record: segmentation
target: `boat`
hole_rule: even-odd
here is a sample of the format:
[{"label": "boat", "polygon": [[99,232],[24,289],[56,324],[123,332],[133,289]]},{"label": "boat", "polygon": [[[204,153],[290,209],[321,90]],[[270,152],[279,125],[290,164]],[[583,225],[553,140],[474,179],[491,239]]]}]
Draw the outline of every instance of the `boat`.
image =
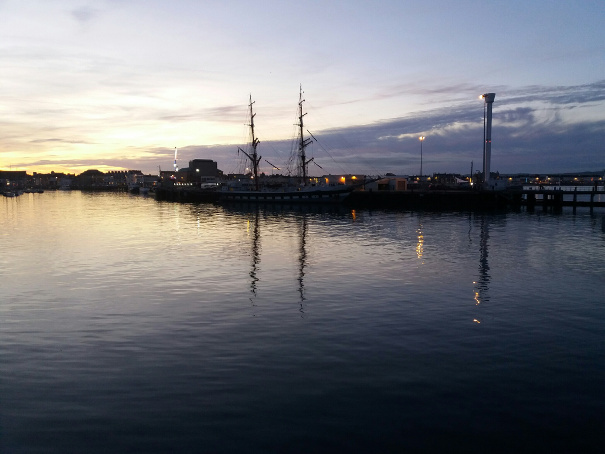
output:
[{"label": "boat", "polygon": [[257,191],[249,190],[224,190],[219,193],[219,201],[232,202],[257,202],[280,203],[340,203],[352,192],[353,188],[347,187],[343,188],[335,187],[301,187],[297,189],[284,188],[283,190],[270,189]]},{"label": "boat", "polygon": [[298,163],[299,173],[297,177],[298,183],[293,185],[286,185],[279,187],[261,186],[258,169],[261,158],[256,150],[260,141],[255,135],[253,103],[251,95],[249,105],[251,140],[249,153],[238,147],[238,151],[242,152],[248,159],[251,165],[252,172],[251,179],[224,185],[219,192],[219,201],[230,202],[279,203],[340,203],[359,185],[347,185],[340,183],[332,183],[328,181],[324,184],[312,183],[308,173],[308,166],[315,158],[307,159],[305,152],[306,147],[314,141],[304,137],[303,117],[307,114],[302,112],[304,100],[302,96],[302,86],[299,93],[298,121],[299,134],[298,143]]},{"label": "boat", "polygon": [[140,190],[140,187],[138,183],[134,182],[129,182],[128,185],[128,192],[132,194],[138,194]]}]

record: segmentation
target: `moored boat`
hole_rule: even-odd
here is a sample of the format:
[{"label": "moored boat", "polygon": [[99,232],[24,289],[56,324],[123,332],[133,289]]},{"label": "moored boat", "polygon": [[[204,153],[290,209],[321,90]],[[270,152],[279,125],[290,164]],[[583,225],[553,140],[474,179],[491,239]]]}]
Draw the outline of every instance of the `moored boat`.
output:
[{"label": "moored boat", "polygon": [[286,188],[282,190],[261,190],[257,191],[251,190],[223,190],[220,194],[219,200],[226,201],[248,202],[291,203],[338,203],[344,200],[351,192],[354,188],[349,186],[343,187],[310,187]]},{"label": "moored boat", "polygon": [[252,172],[250,184],[224,185],[219,193],[219,201],[232,202],[287,203],[338,203],[344,200],[358,185],[329,183],[323,184],[311,183],[312,179],[308,176],[308,166],[315,158],[307,159],[305,148],[313,142],[310,138],[304,138],[303,116],[303,106],[302,87],[299,96],[298,119],[299,121],[297,125],[299,130],[297,159],[299,172],[297,179],[299,184],[279,187],[263,187],[260,183],[258,167],[261,159],[256,150],[260,141],[255,135],[253,103],[251,96],[249,106],[251,141],[250,145],[251,149],[249,153],[238,148],[248,159]]}]

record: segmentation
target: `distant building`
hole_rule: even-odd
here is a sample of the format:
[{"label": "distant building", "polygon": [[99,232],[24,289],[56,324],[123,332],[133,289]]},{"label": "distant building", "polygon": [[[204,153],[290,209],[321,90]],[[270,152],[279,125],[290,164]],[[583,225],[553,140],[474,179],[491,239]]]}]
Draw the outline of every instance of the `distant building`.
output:
[{"label": "distant building", "polygon": [[76,186],[80,188],[91,188],[100,187],[104,186],[105,182],[105,174],[97,169],[90,169],[83,172],[75,178]]},{"label": "distant building", "polygon": [[398,177],[391,174],[393,176],[387,176],[378,180],[365,184],[365,190],[382,191],[406,191],[408,188],[408,182],[407,178],[402,177]]},{"label": "distant building", "polygon": [[156,175],[138,175],[136,179],[136,183],[143,187],[150,188],[152,188],[156,186],[159,181],[159,177]]},{"label": "distant building", "polygon": [[330,175],[324,175],[317,180],[323,180],[322,182],[329,185],[333,186],[340,185],[363,185],[366,179],[365,175],[355,175],[351,174],[337,175],[328,174]]},{"label": "distant building", "polygon": [[167,171],[160,171],[160,181],[165,184],[183,183],[187,182],[188,173],[180,171],[177,172],[173,170]]},{"label": "distant building", "polygon": [[160,172],[161,181],[165,184],[178,184],[197,185],[195,186],[211,183],[217,183],[218,178],[222,173],[217,166],[217,162],[209,159],[195,159],[189,162],[189,167],[180,169],[177,171],[173,170]]},{"label": "distant building", "polygon": [[52,171],[48,174],[45,174],[34,172],[32,178],[33,185],[37,187],[42,187],[46,188],[55,189],[60,188],[63,184],[65,182],[74,178],[76,176],[73,174],[67,174],[60,172],[56,172]]},{"label": "distant building", "polygon": [[11,189],[24,188],[27,186],[29,177],[25,171],[0,171],[0,187],[2,187],[2,190],[7,189]]},{"label": "distant building", "polygon": [[195,181],[201,181],[198,179],[206,179],[211,178],[216,179],[218,176],[218,171],[217,162],[209,159],[195,159],[189,162],[189,171]]}]

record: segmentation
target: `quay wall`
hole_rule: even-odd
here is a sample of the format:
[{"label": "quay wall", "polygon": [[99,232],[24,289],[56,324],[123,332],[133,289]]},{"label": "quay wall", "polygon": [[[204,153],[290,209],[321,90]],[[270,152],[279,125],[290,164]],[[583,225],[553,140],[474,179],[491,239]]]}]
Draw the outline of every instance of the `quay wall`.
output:
[{"label": "quay wall", "polygon": [[514,199],[507,194],[501,192],[473,191],[438,190],[426,190],[424,191],[356,191],[350,194],[344,203],[353,208],[415,209],[442,210],[465,210],[505,209],[513,205],[520,206],[520,197]]},{"label": "quay wall", "polygon": [[155,195],[157,200],[161,200],[177,202],[213,203],[219,201],[219,193],[216,191],[210,191],[197,188],[171,188],[173,187],[163,188],[160,187],[156,189]]},{"label": "quay wall", "polygon": [[[524,206],[531,210],[536,206],[559,209],[564,206],[581,207],[605,207],[605,192],[601,191],[594,192],[577,193],[577,195],[586,195],[588,199],[584,200],[569,193],[563,194],[559,191],[541,191],[513,189],[502,191],[438,190],[382,191],[354,191],[344,200],[343,205],[352,209],[385,209],[462,211],[518,209]],[[220,191],[210,191],[197,188],[169,188],[156,189],[156,199],[176,202],[197,203],[220,203],[221,195]]]}]

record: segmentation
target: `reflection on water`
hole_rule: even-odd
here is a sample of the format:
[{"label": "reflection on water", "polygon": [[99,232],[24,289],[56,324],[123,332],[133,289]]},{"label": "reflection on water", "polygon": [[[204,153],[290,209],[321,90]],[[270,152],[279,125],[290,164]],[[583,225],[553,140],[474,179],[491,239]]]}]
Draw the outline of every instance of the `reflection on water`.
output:
[{"label": "reflection on water", "polygon": [[307,234],[307,218],[304,212],[301,216],[300,227],[300,237],[299,260],[299,272],[298,279],[300,299],[300,311],[303,316],[304,314],[304,303],[305,299],[304,288],[304,284],[305,268],[307,264],[306,240]]},{"label": "reflection on water", "polygon": [[249,219],[247,223],[248,233],[252,240],[251,253],[251,268],[250,272],[251,282],[250,286],[253,297],[251,301],[254,306],[254,299],[257,295],[257,283],[259,279],[257,276],[257,270],[260,263],[260,240],[259,217],[260,215],[258,210],[255,210],[253,214],[253,221],[252,232]]},{"label": "reflection on water", "polygon": [[488,260],[489,250],[489,222],[485,216],[481,216],[480,223],[480,236],[479,243],[480,247],[479,264],[479,276],[478,281],[475,282],[476,286],[475,297],[476,304],[485,303],[489,302],[489,289],[490,275],[489,273],[490,269]]},{"label": "reflection on water", "polygon": [[416,254],[418,259],[422,258],[424,250],[424,237],[422,228],[422,224],[420,221],[417,229],[416,230],[417,235]]},{"label": "reflection on water", "polygon": [[76,191],[0,199],[0,279],[2,286],[0,345],[0,451],[9,453],[120,452],[449,452],[454,445],[461,450],[590,452],[602,446],[603,358],[602,329],[605,319],[600,297],[605,266],[602,219],[588,214],[475,214],[353,211],[310,207],[229,207],[165,203],[124,194],[84,194]]},{"label": "reflection on water", "polygon": [[[260,207],[250,207],[249,211],[243,213],[252,218],[247,220],[247,232],[251,242],[251,262],[249,275],[251,279],[250,286],[251,295],[250,300],[254,307],[256,303],[258,287],[260,283],[259,268],[261,261],[261,251],[262,253],[261,238]],[[298,262],[297,289],[299,296],[300,313],[304,316],[305,288],[304,278],[307,266],[307,246],[306,246],[308,231],[308,214],[304,212],[299,212],[292,217],[292,221],[297,225],[297,236],[299,240],[298,253]],[[289,256],[283,256],[282,260],[287,263]],[[267,283],[271,286],[271,281]]]}]

